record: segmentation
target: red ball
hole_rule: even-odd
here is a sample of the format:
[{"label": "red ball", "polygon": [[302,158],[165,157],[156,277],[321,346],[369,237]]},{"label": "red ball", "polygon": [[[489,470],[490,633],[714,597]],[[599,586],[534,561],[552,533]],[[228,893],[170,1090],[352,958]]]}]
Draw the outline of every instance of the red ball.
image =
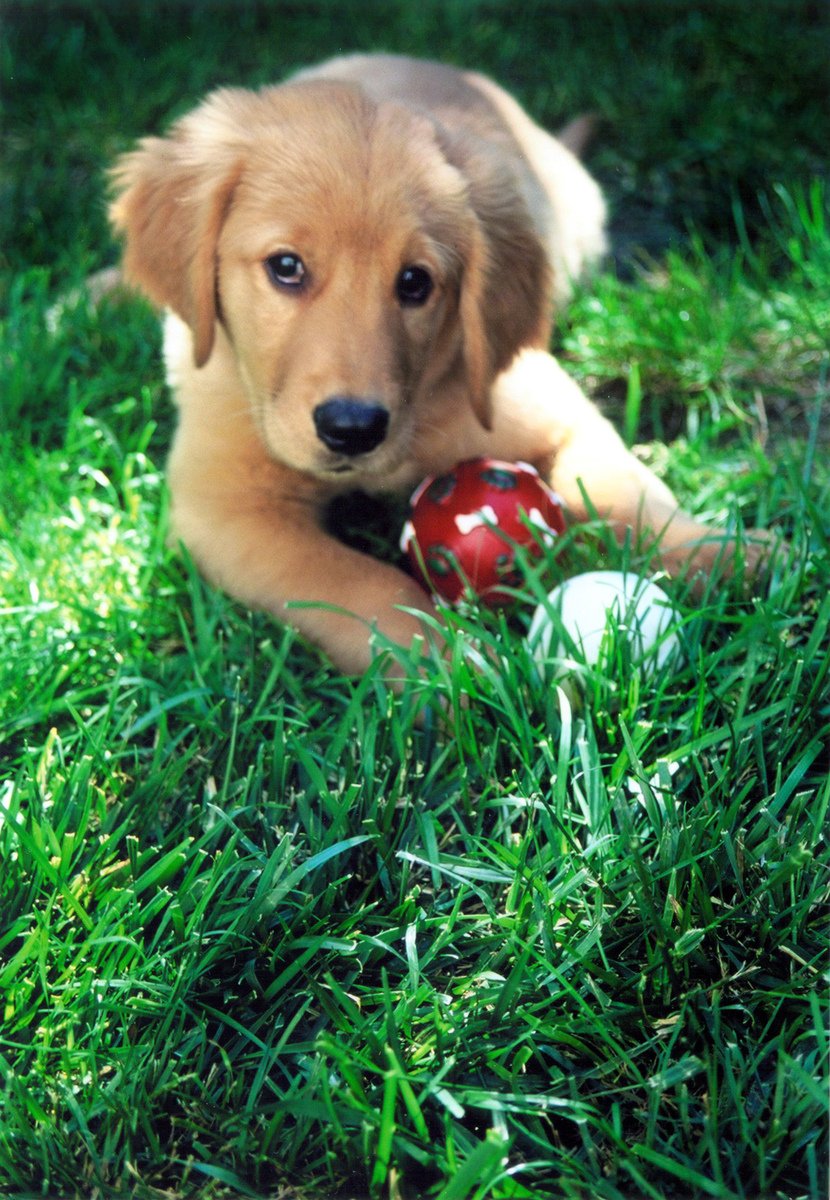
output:
[{"label": "red ball", "polygon": [[415,571],[426,587],[454,603],[469,589],[487,604],[498,605],[509,598],[502,588],[521,586],[522,579],[517,560],[517,545],[532,559],[541,557],[543,546],[566,529],[560,501],[531,465],[482,458],[460,463],[447,473],[426,478],[413,494],[401,542]]}]

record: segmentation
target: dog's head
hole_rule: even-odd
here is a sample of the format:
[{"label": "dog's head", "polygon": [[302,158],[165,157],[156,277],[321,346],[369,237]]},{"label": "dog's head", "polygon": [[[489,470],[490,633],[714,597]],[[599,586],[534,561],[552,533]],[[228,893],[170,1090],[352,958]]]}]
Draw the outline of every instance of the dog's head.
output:
[{"label": "dog's head", "polygon": [[327,477],[356,470],[381,475],[405,459],[421,397],[451,375],[465,379],[470,402],[482,425],[488,426],[490,383],[522,346],[543,336],[547,327],[548,263],[511,178],[495,156],[396,104],[374,104],[355,86],[317,81],[291,84],[259,91],[219,90],[163,138],[149,138],[121,159],[114,172],[117,195],[111,209],[112,222],[126,236],[125,275],[157,304],[172,309],[191,329],[196,367],[208,363],[220,324],[233,348],[240,374],[271,454],[293,467]]}]

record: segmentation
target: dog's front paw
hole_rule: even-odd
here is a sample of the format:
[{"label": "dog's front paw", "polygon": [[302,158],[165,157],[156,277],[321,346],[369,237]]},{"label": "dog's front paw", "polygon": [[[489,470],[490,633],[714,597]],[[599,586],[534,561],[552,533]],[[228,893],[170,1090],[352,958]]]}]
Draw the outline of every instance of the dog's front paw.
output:
[{"label": "dog's front paw", "polygon": [[745,530],[738,536],[717,531],[694,523],[694,528],[686,531],[689,536],[676,540],[672,538],[669,545],[661,544],[659,554],[661,565],[673,576],[687,580],[696,594],[702,592],[710,580],[729,580],[752,590],[771,575],[776,566],[789,556],[790,548],[785,539],[775,531],[756,529]]}]

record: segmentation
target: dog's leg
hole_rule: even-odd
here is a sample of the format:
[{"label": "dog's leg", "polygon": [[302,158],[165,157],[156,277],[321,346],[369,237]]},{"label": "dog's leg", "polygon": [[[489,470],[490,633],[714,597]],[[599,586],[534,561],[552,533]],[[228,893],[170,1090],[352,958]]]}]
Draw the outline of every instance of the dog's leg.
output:
[{"label": "dog's leg", "polygon": [[[707,527],[683,511],[669,488],[628,450],[617,432],[551,356],[541,351],[527,351],[519,356],[512,367],[497,381],[495,399],[496,422],[494,435],[530,443],[529,427],[536,430],[543,456],[530,459],[541,465],[549,481],[577,522],[594,514],[612,524],[621,538],[630,529],[637,540],[654,541],[655,559],[671,574],[688,575],[711,571],[722,564],[727,571],[735,550],[726,535]],[[758,567],[769,547],[760,534],[757,542],[744,547],[748,568]]]},{"label": "dog's leg", "polygon": [[317,508],[293,493],[278,498],[266,492],[184,488],[173,463],[171,473],[173,531],[210,581],[252,608],[263,610],[294,627],[324,650],[341,672],[362,673],[373,660],[372,630],[394,643],[408,648],[417,637],[428,643],[433,631],[410,610],[429,612],[432,607],[428,595],[403,572],[346,546],[321,529]]}]

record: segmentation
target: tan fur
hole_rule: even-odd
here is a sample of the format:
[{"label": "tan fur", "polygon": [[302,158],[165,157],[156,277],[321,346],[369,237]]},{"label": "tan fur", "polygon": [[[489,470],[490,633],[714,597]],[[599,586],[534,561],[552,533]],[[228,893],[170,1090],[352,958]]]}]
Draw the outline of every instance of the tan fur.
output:
[{"label": "tan fur", "polygon": [[[554,306],[566,302],[573,279],[604,250],[604,206],[599,190],[569,150],[534,124],[505,92],[480,76],[414,60],[360,56],[335,60],[276,88],[217,91],[162,138],[148,138],[116,166],[112,221],[125,237],[127,277],[167,312],[164,355],[180,416],[169,465],[174,530],[212,580],[245,602],[294,623],[346,671],[360,671],[371,661],[370,628],[406,645],[424,627],[406,608],[429,612],[431,600],[410,577],[337,542],[321,528],[321,511],[334,495],[358,487],[377,493],[407,490],[426,474],[482,453],[536,463],[579,519],[585,516],[584,488],[594,508],[621,529],[659,533],[661,561],[670,569],[713,565],[722,544],[680,510],[671,492],[627,451],[611,427],[546,351]],[[380,402],[390,415],[387,436],[375,449],[349,458],[326,447],[315,431],[314,409],[334,395]],[[423,307],[401,307],[393,291],[398,272],[411,263],[429,270],[436,288]],[[299,254],[308,269],[306,287],[293,293],[271,283],[263,262],[278,251]]]}]

